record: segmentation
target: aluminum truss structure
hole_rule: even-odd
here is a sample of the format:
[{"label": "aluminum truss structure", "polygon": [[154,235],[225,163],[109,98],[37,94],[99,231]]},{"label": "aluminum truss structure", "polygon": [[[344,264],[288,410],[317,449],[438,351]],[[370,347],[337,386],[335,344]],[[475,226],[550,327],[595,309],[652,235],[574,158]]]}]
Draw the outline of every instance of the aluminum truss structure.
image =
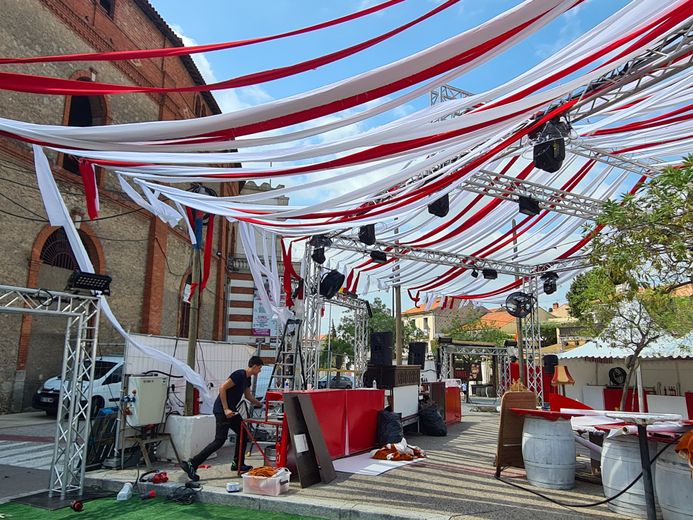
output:
[{"label": "aluminum truss structure", "polygon": [[[297,319],[302,317],[304,325],[302,332],[303,339],[301,349],[304,362],[302,367],[296,362],[294,372],[304,369],[304,374],[302,378],[295,376],[294,382],[304,381],[317,389],[319,374],[319,361],[321,348],[320,339],[320,326],[323,308],[326,300],[319,294],[322,267],[311,260],[313,248],[307,243],[304,258],[304,289],[303,310],[297,309]],[[355,332],[354,343],[354,357],[355,387],[361,386],[361,376],[366,369],[368,346],[368,328],[369,310],[367,301],[338,292],[329,302],[354,311]]]},{"label": "aluminum truss structure", "polygon": [[440,355],[440,369],[441,379],[449,379],[454,372],[454,366],[453,364],[455,355],[479,356],[493,356],[496,360],[496,368],[499,372],[498,376],[494,375],[497,379],[496,395],[500,396],[507,390],[511,383],[510,378],[509,366],[510,366],[509,360],[510,352],[508,348],[502,347],[479,345],[462,345],[451,343],[439,343]]},{"label": "aluminum truss structure", "polygon": [[49,487],[49,498],[59,493],[62,500],[69,494],[77,492],[80,497],[83,493],[90,425],[92,392],[100,311],[100,298],[38,289],[22,288],[0,285],[0,313],[23,313],[63,317],[67,319],[64,346],[64,352],[54,446]]},{"label": "aluminum truss structure", "polygon": [[522,327],[522,338],[524,357],[527,373],[526,372],[527,387],[530,391],[534,392],[537,397],[539,404],[543,403],[543,365],[541,355],[541,334],[538,308],[538,285],[540,281],[538,277],[530,277],[523,280],[522,291],[533,296],[534,300],[530,314],[521,319]]},{"label": "aluminum truss structure", "polygon": [[483,258],[467,255],[401,245],[393,242],[378,241],[372,246],[367,246],[355,239],[331,236],[332,244],[330,248],[369,254],[372,250],[379,250],[391,257],[440,265],[459,267],[468,266],[468,268],[483,269],[487,268],[496,270],[498,273],[521,277],[527,277],[536,276],[548,270],[559,272],[572,270],[587,267],[587,256],[576,256],[566,259],[553,260],[543,264],[528,265]]}]

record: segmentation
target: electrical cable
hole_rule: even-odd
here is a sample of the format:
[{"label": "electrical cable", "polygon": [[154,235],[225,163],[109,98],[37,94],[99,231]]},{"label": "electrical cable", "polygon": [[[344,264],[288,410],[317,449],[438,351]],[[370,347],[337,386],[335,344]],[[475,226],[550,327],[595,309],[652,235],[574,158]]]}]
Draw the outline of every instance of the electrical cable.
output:
[{"label": "electrical cable", "polygon": [[[639,481],[643,474],[640,472],[637,477],[622,490],[616,494],[603,500],[596,502],[584,504],[574,504],[561,502],[532,489],[525,487],[503,479],[499,476],[494,477],[498,480],[513,487],[529,492],[558,505],[569,508],[584,508],[593,507],[605,504],[621,496]],[[682,436],[678,436],[671,444],[667,444],[651,459],[650,464],[656,461],[659,456],[670,446],[674,444]]]},{"label": "electrical cable", "polygon": [[198,496],[202,489],[202,486],[192,487],[186,484],[185,486],[180,486],[176,488],[170,493],[166,497],[166,499],[184,505],[189,505],[193,503],[197,500]]}]

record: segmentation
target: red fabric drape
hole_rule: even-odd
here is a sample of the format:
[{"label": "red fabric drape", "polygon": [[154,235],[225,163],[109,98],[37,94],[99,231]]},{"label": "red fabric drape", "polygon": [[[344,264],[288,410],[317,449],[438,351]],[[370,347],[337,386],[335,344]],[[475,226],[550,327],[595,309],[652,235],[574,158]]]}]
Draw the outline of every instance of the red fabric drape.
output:
[{"label": "red fabric drape", "polygon": [[117,94],[142,93],[199,92],[249,86],[291,76],[320,67],[358,53],[396,35],[459,2],[461,0],[447,0],[446,2],[414,20],[372,39],[336,52],[292,65],[246,75],[216,83],[183,87],[151,87],[122,85],[94,82],[88,82],[58,78],[6,72],[0,72],[0,88],[14,91],[54,95],[79,95],[83,96]]},{"label": "red fabric drape", "polygon": [[96,184],[96,176],[93,163],[85,159],[79,159],[79,170],[82,180],[84,186],[87,210],[89,218],[92,220],[97,219],[99,206],[97,185]]},{"label": "red fabric drape", "polygon": [[80,61],[114,61],[179,56],[227,49],[270,41],[307,33],[357,19],[382,10],[402,2],[405,0],[389,0],[380,4],[331,20],[303,28],[279,34],[245,40],[193,46],[107,52],[15,58],[0,58],[0,64],[17,64]]}]

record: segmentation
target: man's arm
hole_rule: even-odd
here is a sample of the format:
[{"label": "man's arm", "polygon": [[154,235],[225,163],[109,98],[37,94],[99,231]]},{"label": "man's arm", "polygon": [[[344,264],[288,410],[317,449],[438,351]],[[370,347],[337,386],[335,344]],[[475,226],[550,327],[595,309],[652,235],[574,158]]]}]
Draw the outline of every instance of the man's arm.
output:
[{"label": "man's arm", "polygon": [[226,417],[230,418],[237,413],[233,411],[228,407],[226,391],[235,386],[234,381],[229,377],[219,388],[219,393],[223,411]]},{"label": "man's arm", "polygon": [[250,388],[246,388],[244,392],[244,397],[254,405],[260,407],[262,406],[262,402],[257,399],[253,396]]}]

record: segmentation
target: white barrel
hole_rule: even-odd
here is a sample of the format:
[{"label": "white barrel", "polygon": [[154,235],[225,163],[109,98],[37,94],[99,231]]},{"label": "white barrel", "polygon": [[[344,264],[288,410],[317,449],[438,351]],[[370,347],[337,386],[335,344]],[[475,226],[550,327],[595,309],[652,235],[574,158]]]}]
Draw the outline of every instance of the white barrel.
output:
[{"label": "white barrel", "polygon": [[[657,496],[664,520],[693,520],[693,480],[691,476],[691,470],[686,459],[676,454],[672,446],[668,446],[656,461],[656,469],[657,477],[655,485]],[[660,443],[658,449],[664,448],[664,444]]]},{"label": "white barrel", "polygon": [[575,484],[576,448],[570,421],[561,419],[551,421],[531,416],[525,416],[522,439],[522,453],[528,482],[536,487],[555,489],[572,489]]},{"label": "white barrel", "polygon": [[[632,482],[642,471],[638,436],[629,435],[621,435],[605,439],[603,444],[601,462],[602,480],[604,495],[609,498],[617,494]],[[610,510],[627,516],[631,518],[647,518],[643,481],[642,477],[631,488],[619,497],[609,502],[608,506]],[[651,458],[656,454],[656,443],[649,440],[648,444]],[[656,471],[654,463],[652,469],[652,478],[656,484]],[[657,517],[661,519],[661,512],[657,504]]]}]

